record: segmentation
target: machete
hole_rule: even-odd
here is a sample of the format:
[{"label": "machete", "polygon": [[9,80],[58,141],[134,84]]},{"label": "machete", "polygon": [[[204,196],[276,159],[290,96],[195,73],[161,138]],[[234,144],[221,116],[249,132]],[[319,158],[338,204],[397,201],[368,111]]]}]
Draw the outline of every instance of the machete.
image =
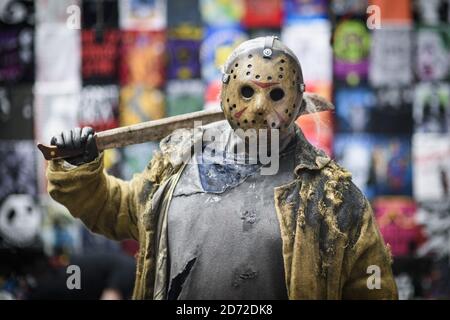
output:
[{"label": "machete", "polygon": [[[224,120],[223,110],[218,110],[211,110],[201,111],[154,120],[148,121],[133,125],[116,128],[95,133],[94,138],[99,152],[108,149],[122,147],[129,145],[142,143],[150,141],[158,141],[165,137],[175,130],[181,128],[194,128],[194,121],[201,121],[202,125],[217,121]],[[44,145],[39,143],[37,146],[46,160],[54,160],[68,158],[83,154],[83,149],[62,149],[55,146]]]}]

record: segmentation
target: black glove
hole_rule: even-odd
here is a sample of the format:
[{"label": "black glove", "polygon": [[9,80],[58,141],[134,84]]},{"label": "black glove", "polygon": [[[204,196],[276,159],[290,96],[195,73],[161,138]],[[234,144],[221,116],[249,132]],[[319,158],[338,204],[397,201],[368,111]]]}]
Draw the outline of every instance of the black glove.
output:
[{"label": "black glove", "polygon": [[51,144],[63,149],[81,149],[84,151],[82,155],[70,158],[64,159],[71,164],[76,166],[93,161],[99,155],[95,141],[94,136],[95,131],[90,127],[83,127],[82,129],[78,128],[72,129],[73,130],[64,131],[60,134],[55,136],[51,138]]}]

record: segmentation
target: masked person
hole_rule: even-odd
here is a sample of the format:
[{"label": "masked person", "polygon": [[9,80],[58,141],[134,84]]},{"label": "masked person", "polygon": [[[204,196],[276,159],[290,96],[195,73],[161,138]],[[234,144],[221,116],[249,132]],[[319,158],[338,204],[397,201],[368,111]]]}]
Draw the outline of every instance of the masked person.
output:
[{"label": "masked person", "polygon": [[390,255],[380,235],[369,202],[351,181],[351,174],[309,143],[294,122],[298,116],[328,103],[317,96],[305,93],[301,68],[296,56],[275,37],[263,37],[244,42],[232,52],[225,65],[222,81],[221,104],[226,120],[189,130],[177,130],[160,142],[160,149],[143,172],[126,182],[104,173],[102,154],[98,154],[89,128],[71,130],[54,137],[51,143],[62,148],[82,147],[86,150],[83,156],[63,161],[52,161],[48,168],[49,192],[53,198],[67,207],[72,215],[81,219],[89,229],[113,239],[134,238],[140,242],[134,293],[136,299],[396,299],[397,293],[391,269]]}]

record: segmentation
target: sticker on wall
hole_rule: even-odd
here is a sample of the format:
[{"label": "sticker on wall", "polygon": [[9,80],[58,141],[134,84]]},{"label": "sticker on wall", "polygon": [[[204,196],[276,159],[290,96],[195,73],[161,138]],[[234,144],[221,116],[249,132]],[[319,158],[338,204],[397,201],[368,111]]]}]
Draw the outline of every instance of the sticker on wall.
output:
[{"label": "sticker on wall", "polygon": [[412,70],[412,37],[411,28],[406,26],[395,26],[385,27],[381,29],[374,29],[372,35],[372,42],[370,58],[370,67],[369,80],[373,86],[383,86],[410,85],[413,79]]},{"label": "sticker on wall", "polygon": [[428,133],[418,133],[413,135],[413,146],[414,170],[414,197],[419,201],[432,201],[450,199],[450,134]]},{"label": "sticker on wall", "polygon": [[309,83],[324,82],[331,83],[332,79],[332,51],[330,47],[331,25],[327,20],[316,19],[306,21],[301,23],[297,23],[283,28],[282,33],[282,41],[295,53],[299,60],[302,68],[303,78],[308,88]]},{"label": "sticker on wall", "polygon": [[22,140],[29,139],[33,139],[33,97],[31,85],[20,85],[22,86],[6,87],[0,87],[0,139],[6,139],[14,140],[18,139]]},{"label": "sticker on wall", "polygon": [[123,126],[139,123],[145,121],[160,119],[165,116],[165,107],[164,94],[158,89],[135,85],[136,86],[131,85],[121,88],[120,97],[120,125]]},{"label": "sticker on wall", "polygon": [[172,116],[187,113],[203,110],[203,97],[205,89],[203,82],[200,80],[191,80],[187,81],[177,80],[172,80],[167,83],[166,90],[166,101],[167,105],[166,110],[166,116]]},{"label": "sticker on wall", "polygon": [[119,115],[119,88],[115,85],[105,85],[101,86],[97,85],[92,85],[81,88],[80,104],[78,110],[78,125],[81,127],[88,126],[92,127],[96,131],[101,131],[117,127],[119,123],[118,113]]},{"label": "sticker on wall", "polygon": [[120,67],[120,81],[122,85],[140,85],[152,87],[159,87],[164,83],[165,77],[165,37],[164,33],[158,32],[136,31],[127,31],[122,34],[121,60]]},{"label": "sticker on wall", "polygon": [[450,132],[450,85],[443,82],[439,82],[437,83],[420,83],[416,85],[414,101],[414,114],[415,132],[425,132],[448,133]]},{"label": "sticker on wall", "polygon": [[149,30],[156,31],[165,29],[166,25],[166,20],[167,0],[119,0],[120,20],[120,28],[124,30]]},{"label": "sticker on wall", "polygon": [[239,27],[232,27],[230,28],[219,28],[213,29],[211,28],[206,30],[205,37],[201,46],[200,53],[200,57],[202,77],[208,84],[210,81],[221,79],[221,68],[232,51],[235,48],[241,43],[248,39],[247,34]]},{"label": "sticker on wall", "polygon": [[118,82],[119,51],[120,39],[120,30],[104,30],[102,40],[97,41],[94,30],[81,30],[82,52],[82,64],[81,69],[83,84],[116,83]]},{"label": "sticker on wall", "polygon": [[359,84],[367,79],[369,67],[369,58],[371,38],[369,31],[364,21],[353,19],[343,20],[336,25],[333,37],[334,65],[334,74],[337,80],[345,81],[348,84],[354,86]]}]

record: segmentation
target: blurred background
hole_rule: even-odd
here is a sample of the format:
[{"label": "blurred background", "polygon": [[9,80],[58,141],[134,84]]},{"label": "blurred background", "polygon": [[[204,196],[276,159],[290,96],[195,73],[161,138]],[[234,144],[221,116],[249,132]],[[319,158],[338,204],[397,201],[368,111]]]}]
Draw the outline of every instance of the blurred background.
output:
[{"label": "blurred background", "polygon": [[[133,285],[137,243],[133,241],[114,242],[91,233],[69,215],[65,208],[52,201],[46,192],[45,162],[35,146],[37,142],[48,143],[53,135],[65,129],[87,125],[102,130],[219,106],[220,68],[233,48],[247,39],[267,35],[278,35],[298,56],[302,65],[307,91],[318,93],[334,102],[337,110],[299,118],[297,122],[312,143],[325,151],[352,172],[354,181],[371,201],[381,231],[393,254],[395,275],[401,299],[449,299],[450,294],[450,8],[448,0],[381,0],[365,1],[343,0],[175,0],[0,0],[0,299],[129,299]],[[144,168],[158,147],[157,141],[105,152],[106,166],[111,174],[127,180]],[[68,290],[66,284],[68,265],[79,265],[82,271],[81,290]]]}]

